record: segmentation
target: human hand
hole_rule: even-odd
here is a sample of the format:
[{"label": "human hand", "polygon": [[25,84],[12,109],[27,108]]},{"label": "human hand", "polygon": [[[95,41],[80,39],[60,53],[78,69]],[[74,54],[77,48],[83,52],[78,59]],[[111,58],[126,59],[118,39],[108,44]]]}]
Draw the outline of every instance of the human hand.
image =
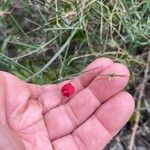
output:
[{"label": "human hand", "polygon": [[[117,63],[113,63],[112,60],[105,58],[100,58],[91,63],[85,70],[90,70],[90,71],[82,73],[77,77],[69,81],[65,81],[61,83],[57,84],[38,86],[40,85],[29,84],[22,81],[10,74],[5,72],[0,72],[0,118],[1,122],[0,127],[0,147],[4,150],[47,150],[98,150],[103,149],[106,145],[118,132],[122,128],[134,111],[134,102],[133,98],[129,93],[122,91],[128,82],[129,76],[129,71],[124,65]],[[63,96],[61,92],[62,86],[70,81],[75,86],[75,92],[73,96],[69,97]],[[122,76],[114,76],[110,81],[106,75],[111,73],[118,75],[124,75]]]}]

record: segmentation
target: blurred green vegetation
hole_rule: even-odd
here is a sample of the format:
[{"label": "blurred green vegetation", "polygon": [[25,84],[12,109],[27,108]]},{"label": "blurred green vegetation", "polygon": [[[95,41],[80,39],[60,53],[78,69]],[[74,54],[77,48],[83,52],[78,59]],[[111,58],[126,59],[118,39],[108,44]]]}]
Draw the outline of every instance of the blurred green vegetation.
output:
[{"label": "blurred green vegetation", "polygon": [[85,0],[81,1],[77,0],[26,0],[22,1],[16,0],[1,0],[0,3],[0,69],[13,73],[22,79],[30,82],[42,84],[45,83],[49,83],[62,80],[70,75],[81,71],[88,63],[97,58],[105,56],[111,58],[116,61],[126,64],[130,69],[132,74],[132,78],[131,83],[135,82],[135,78],[145,68],[145,62],[143,57],[138,56],[146,51],[146,47],[149,46],[150,40],[150,18],[149,14],[150,10],[150,0]]}]

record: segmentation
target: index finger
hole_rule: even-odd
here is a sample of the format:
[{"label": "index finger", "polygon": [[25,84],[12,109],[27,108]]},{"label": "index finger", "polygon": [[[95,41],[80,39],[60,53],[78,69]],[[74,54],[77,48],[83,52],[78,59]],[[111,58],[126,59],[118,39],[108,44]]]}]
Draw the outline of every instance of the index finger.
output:
[{"label": "index finger", "polygon": [[[75,77],[71,80],[65,81],[63,82],[58,85],[60,90],[61,90],[61,89],[66,83],[71,82],[74,87],[75,87],[75,91],[74,95],[76,94],[88,86],[93,80],[98,75],[104,70],[112,64],[113,64],[113,61],[111,59],[105,58],[101,58],[97,59],[91,63],[76,77]],[[68,101],[71,97],[67,98],[69,97],[64,97],[62,94],[61,97],[62,101]]]},{"label": "index finger", "polygon": [[[69,101],[69,99],[75,95],[89,85],[94,78],[113,63],[114,62],[110,59],[106,58],[101,58],[97,59],[88,65],[83,71],[83,72],[76,77],[75,77],[71,80],[69,80],[62,82],[57,85],[58,84],[39,86],[31,84],[29,85],[31,90],[32,90],[33,95],[32,95],[34,99],[39,99],[40,103],[44,105],[43,108],[45,108],[43,113],[45,114],[47,112],[56,107],[62,103]],[[62,95],[61,90],[64,85],[70,82],[75,88],[75,90],[74,95],[70,96],[71,97],[66,97]]]}]

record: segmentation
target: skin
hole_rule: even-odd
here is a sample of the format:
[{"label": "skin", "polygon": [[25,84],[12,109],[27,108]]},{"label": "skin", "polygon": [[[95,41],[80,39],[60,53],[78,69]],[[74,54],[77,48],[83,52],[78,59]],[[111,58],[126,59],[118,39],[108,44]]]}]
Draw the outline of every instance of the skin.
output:
[{"label": "skin", "polygon": [[[19,79],[13,75],[5,72],[0,72],[0,121],[0,149],[7,150],[50,150],[98,150],[103,149],[110,140],[115,136],[128,120],[134,111],[134,101],[132,96],[123,90],[126,85],[127,85],[129,77],[129,72],[125,65],[113,62],[113,61],[107,58],[99,58],[87,66],[84,70],[91,70],[91,71],[83,73],[71,80],[57,84],[38,86],[40,85],[29,84]],[[70,81],[75,87],[75,92],[73,96],[69,97],[64,97],[61,92],[62,86]],[[112,73],[124,75],[124,77],[115,76],[110,81],[107,76],[99,76],[105,74],[110,74]]]}]

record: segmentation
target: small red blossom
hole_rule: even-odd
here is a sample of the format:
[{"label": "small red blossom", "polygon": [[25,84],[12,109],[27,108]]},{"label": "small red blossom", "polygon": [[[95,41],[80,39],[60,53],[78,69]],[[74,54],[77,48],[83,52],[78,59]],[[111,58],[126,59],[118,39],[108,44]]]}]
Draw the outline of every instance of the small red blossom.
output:
[{"label": "small red blossom", "polygon": [[75,87],[70,83],[65,84],[62,88],[62,92],[63,96],[69,97],[74,94],[75,91]]}]

